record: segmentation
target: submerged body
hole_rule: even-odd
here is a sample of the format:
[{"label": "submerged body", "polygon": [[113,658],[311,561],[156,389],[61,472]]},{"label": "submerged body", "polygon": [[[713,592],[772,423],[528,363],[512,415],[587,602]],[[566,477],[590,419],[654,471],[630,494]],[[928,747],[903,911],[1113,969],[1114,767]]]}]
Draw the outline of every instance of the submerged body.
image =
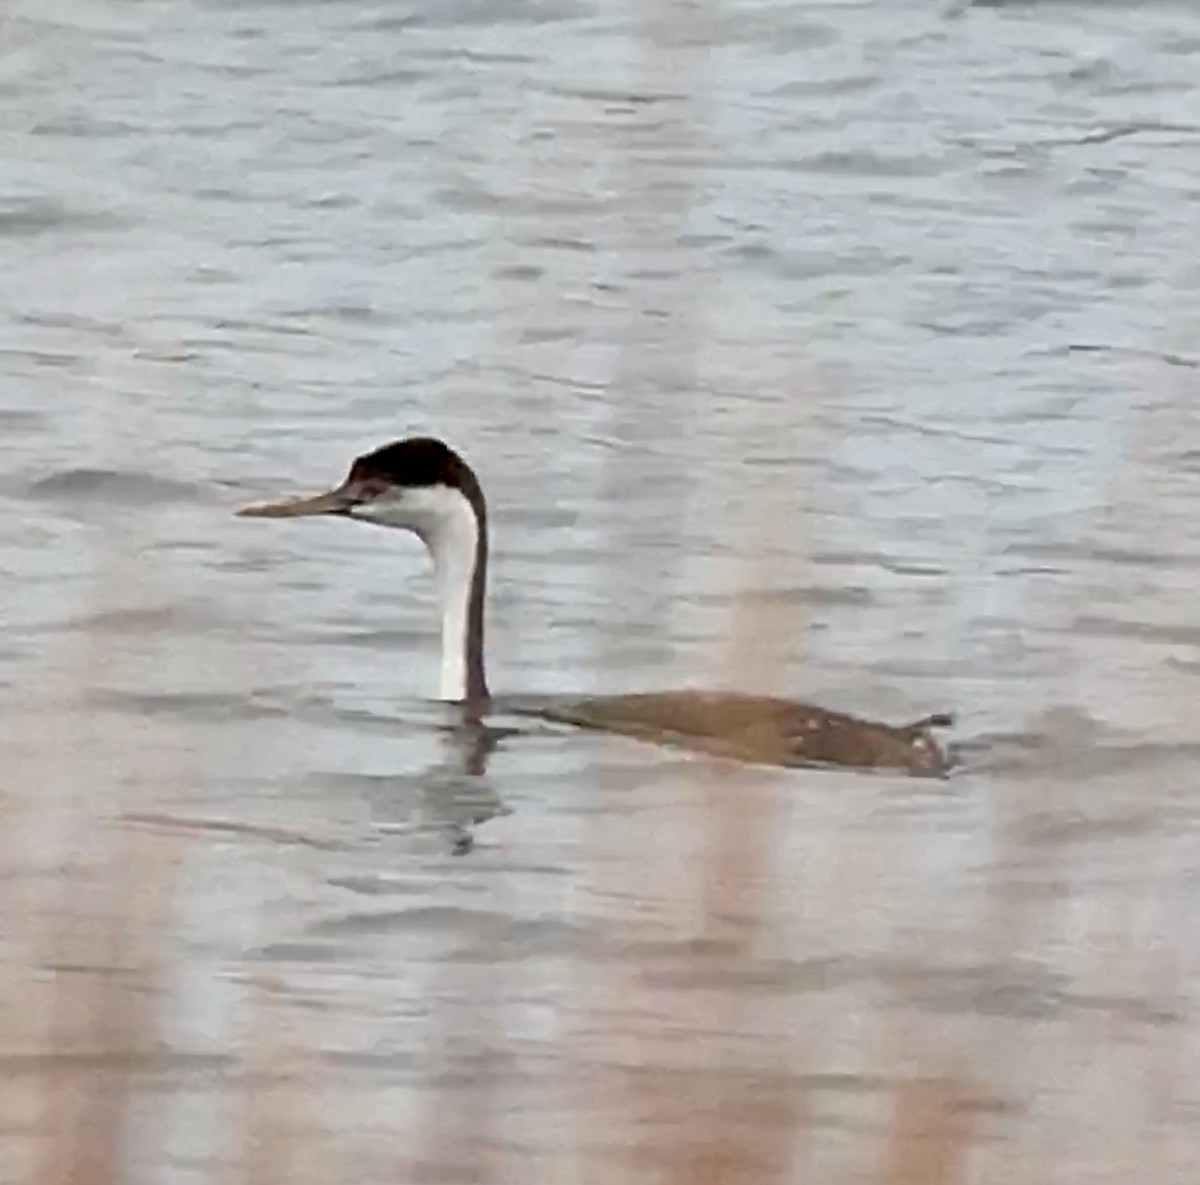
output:
[{"label": "submerged body", "polygon": [[[281,518],[332,515],[413,531],[424,541],[432,557],[442,610],[442,654],[438,697],[478,712],[490,706],[483,651],[488,541],[486,503],[478,479],[463,459],[440,440],[414,438],[393,443],[356,459],[343,485],[314,497],[245,508],[242,516]],[[937,714],[900,728],[789,700],[728,692],[681,690],[563,700],[540,705],[535,713],[549,720],[686,747],[746,761],[778,765],[836,765],[863,768],[888,768],[929,776],[944,775],[949,763],[930,730],[951,724],[951,717]]]}]

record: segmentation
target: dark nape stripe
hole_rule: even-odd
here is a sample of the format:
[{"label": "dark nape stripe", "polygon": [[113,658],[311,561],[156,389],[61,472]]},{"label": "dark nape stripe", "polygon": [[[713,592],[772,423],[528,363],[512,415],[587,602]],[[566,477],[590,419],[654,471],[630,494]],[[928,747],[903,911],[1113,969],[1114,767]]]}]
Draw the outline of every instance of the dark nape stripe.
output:
[{"label": "dark nape stripe", "polygon": [[466,643],[466,695],[468,703],[479,703],[490,699],[484,668],[484,643],[485,607],[488,557],[488,532],[486,508],[478,482],[474,482],[479,497],[472,499],[468,493],[477,521],[476,553],[469,601]]}]

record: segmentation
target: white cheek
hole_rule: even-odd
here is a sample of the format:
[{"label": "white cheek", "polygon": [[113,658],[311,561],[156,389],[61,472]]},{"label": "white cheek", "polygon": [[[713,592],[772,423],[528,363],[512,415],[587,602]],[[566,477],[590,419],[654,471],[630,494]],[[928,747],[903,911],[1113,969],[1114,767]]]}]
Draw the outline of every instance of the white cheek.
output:
[{"label": "white cheek", "polygon": [[430,543],[445,533],[448,527],[462,517],[463,509],[470,509],[461,493],[445,486],[400,488],[354,507],[351,514],[354,518],[379,525],[412,531]]},{"label": "white cheek", "polygon": [[387,495],[355,506],[350,510],[350,516],[358,520],[379,525],[411,530],[416,530],[413,514],[406,509],[402,496]]}]

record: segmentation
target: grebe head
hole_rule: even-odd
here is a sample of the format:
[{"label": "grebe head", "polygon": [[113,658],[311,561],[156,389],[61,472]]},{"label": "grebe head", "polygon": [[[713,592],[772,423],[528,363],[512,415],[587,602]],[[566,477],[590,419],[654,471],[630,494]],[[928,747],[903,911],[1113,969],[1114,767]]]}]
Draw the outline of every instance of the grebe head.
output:
[{"label": "grebe head", "polygon": [[246,517],[284,518],[333,515],[413,531],[434,551],[439,538],[466,515],[481,521],[485,515],[485,502],[476,476],[462,458],[444,442],[433,438],[416,437],[391,443],[355,459],[345,480],[333,490],[311,497],[247,507],[237,513]]},{"label": "grebe head", "polygon": [[345,480],[333,490],[311,497],[247,507],[237,513],[245,517],[282,518],[337,516],[413,532],[424,542],[433,560],[442,607],[442,647],[441,698],[455,701],[487,699],[483,667],[483,606],[486,584],[487,548],[486,503],[477,478],[465,461],[445,443],[434,438],[416,437],[391,443],[355,459]]}]

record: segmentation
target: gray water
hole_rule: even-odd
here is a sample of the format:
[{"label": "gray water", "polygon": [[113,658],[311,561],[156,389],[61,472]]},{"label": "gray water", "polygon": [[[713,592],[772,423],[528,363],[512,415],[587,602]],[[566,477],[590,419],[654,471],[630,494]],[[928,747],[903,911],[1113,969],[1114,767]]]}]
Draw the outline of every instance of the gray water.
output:
[{"label": "gray water", "polygon": [[[809,1100],[795,1180],[874,1180],[896,1082],[950,1065],[974,1085],[972,1180],[1193,1180],[1199,1086],[1190,973],[1195,968],[1198,489],[1200,10],[1187,3],[622,3],[612,0],[454,0],[368,4],[27,1],[6,8],[0,64],[0,546],[7,767],[5,962],[25,986],[71,976],[28,937],[87,914],[87,895],[54,889],[110,837],[141,869],[172,869],[154,996],[157,1036],[125,1154],[138,1181],[215,1181],[238,1163],[239,1098],[312,1096],[285,1142],[345,1181],[509,1180],[656,1180],[673,1131],[714,1120],[702,1073],[742,1094],[778,1082]],[[445,436],[475,464],[490,498],[494,541],[488,648],[492,686],[507,692],[610,691],[725,681],[894,720],[952,708],[973,761],[946,786],[850,774],[742,769],[621,739],[545,728],[464,744],[435,703],[438,639],[427,564],[416,541],[344,523],[236,521],[239,504],[337,482],[356,453],[415,431]],[[713,835],[696,788],[713,784],[769,817],[753,866],[723,876],[731,893],[756,885],[759,940],[726,964],[695,954],[708,935],[693,885]],[[776,628],[768,658],[728,663],[730,621],[749,604]],[[0,1181],[19,1180],[43,1129],[3,1113]],[[259,1022],[299,1059],[295,1072],[262,1077],[245,1034]],[[5,1011],[8,1057],[37,1051],[11,1002]],[[61,1047],[25,1076],[54,1075]]]}]

